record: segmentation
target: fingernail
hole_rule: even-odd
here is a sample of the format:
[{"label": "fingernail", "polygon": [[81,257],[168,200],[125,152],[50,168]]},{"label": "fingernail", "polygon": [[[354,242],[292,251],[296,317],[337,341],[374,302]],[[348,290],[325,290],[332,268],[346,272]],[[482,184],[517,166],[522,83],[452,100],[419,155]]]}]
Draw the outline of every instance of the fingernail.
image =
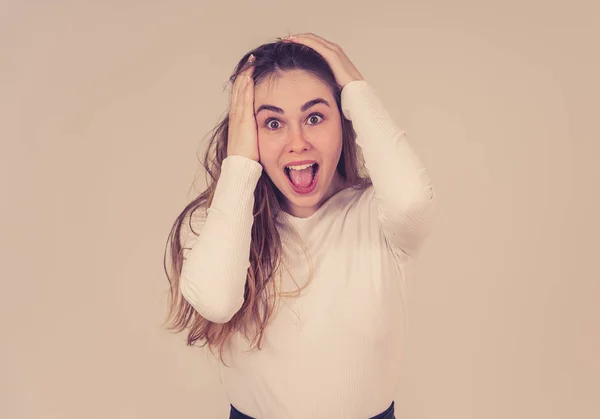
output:
[{"label": "fingernail", "polygon": [[248,61],[251,62],[253,62],[255,59],[254,55],[252,53],[249,57]]}]

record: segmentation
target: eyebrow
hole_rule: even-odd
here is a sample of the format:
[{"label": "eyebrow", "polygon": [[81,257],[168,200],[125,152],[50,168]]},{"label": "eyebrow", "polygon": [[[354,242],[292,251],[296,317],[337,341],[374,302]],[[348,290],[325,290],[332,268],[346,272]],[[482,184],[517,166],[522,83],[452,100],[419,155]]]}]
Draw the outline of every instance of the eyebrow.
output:
[{"label": "eyebrow", "polygon": [[[304,112],[313,106],[320,103],[330,107],[329,102],[322,98],[318,98],[310,100],[301,106],[301,111]],[[267,104],[259,106],[255,114],[256,115],[263,110],[269,110],[281,114],[285,114],[284,110],[278,107]]]}]

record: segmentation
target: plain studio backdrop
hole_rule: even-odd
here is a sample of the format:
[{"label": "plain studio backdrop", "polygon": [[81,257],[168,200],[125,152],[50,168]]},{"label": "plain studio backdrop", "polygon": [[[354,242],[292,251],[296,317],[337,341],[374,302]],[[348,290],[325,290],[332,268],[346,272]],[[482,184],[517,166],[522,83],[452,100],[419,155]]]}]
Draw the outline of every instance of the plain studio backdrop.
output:
[{"label": "plain studio backdrop", "polygon": [[192,181],[200,179],[196,192],[204,186],[197,159],[207,133],[224,113],[229,97],[223,86],[240,57],[249,49],[288,33],[313,32],[340,44],[373,87],[428,166],[439,196],[440,210],[433,233],[422,252],[411,283],[409,331],[405,345],[403,372],[396,399],[398,419],[600,418],[600,315],[599,222],[600,140],[597,121],[599,107],[598,8],[590,2],[474,1],[327,2],[81,1],[4,1],[0,7],[0,155],[2,264],[0,374],[0,417],[4,419],[219,419],[227,416],[228,406],[214,363],[204,349],[185,347],[184,337],[160,329],[166,310],[167,281],[162,266],[166,237],[176,216],[193,195]]}]

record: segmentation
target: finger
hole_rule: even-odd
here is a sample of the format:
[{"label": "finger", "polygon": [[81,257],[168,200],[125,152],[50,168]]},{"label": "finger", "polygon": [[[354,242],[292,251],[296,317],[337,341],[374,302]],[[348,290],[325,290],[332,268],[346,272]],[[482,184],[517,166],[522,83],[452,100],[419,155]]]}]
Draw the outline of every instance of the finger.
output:
[{"label": "finger", "polygon": [[321,46],[329,49],[335,51],[340,49],[339,45],[329,41],[313,33],[302,33],[300,34],[293,35],[287,39],[294,41],[298,41],[311,47],[316,50],[315,46]]},{"label": "finger", "polygon": [[254,101],[254,84],[251,74],[247,76],[247,81],[242,92],[241,109],[242,114],[245,119],[250,115],[254,115],[254,107],[253,109]]},{"label": "finger", "polygon": [[239,88],[234,107],[234,117],[238,117],[243,120],[245,120],[254,115],[254,82],[251,74],[241,76],[242,81]]},{"label": "finger", "polygon": [[236,77],[233,84],[232,91],[232,96],[237,97],[238,97],[246,82],[247,77],[246,76],[248,72],[248,69],[243,69],[245,70],[240,71]]},{"label": "finger", "polygon": [[238,74],[235,79],[232,87],[230,101],[231,99],[231,109],[233,110],[237,108],[237,105],[239,101],[239,96],[240,86],[243,80],[243,77],[239,74]]},{"label": "finger", "polygon": [[233,83],[232,93],[233,91],[237,92],[244,83],[244,78],[243,76],[253,71],[255,57],[251,54],[248,59],[243,65],[242,69],[238,73]]},{"label": "finger", "polygon": [[287,40],[288,42],[295,43],[306,46],[312,49],[324,57],[331,57],[331,54],[337,53],[339,52],[335,50],[322,42],[310,38],[305,36],[297,36],[299,37],[294,36],[293,38]]},{"label": "finger", "polygon": [[248,83],[252,78],[254,67],[252,64],[254,61],[252,54],[246,64],[247,68],[239,72],[233,84],[231,98],[231,111],[236,114],[242,104],[245,90]]},{"label": "finger", "polygon": [[241,98],[245,99],[249,93],[253,94],[254,90],[254,82],[253,77],[254,69],[254,65],[250,65],[242,72],[241,76],[242,80],[240,84],[240,89],[239,93]]},{"label": "finger", "polygon": [[238,75],[237,84],[233,93],[232,91],[231,106],[231,116],[235,117],[243,113],[243,109],[245,105],[245,100],[244,98],[246,90],[245,87],[249,80],[247,76],[242,74]]},{"label": "finger", "polygon": [[230,103],[230,116],[233,117],[236,115],[239,107],[239,98],[240,84],[241,78],[239,74],[234,82],[234,83],[231,94]]}]

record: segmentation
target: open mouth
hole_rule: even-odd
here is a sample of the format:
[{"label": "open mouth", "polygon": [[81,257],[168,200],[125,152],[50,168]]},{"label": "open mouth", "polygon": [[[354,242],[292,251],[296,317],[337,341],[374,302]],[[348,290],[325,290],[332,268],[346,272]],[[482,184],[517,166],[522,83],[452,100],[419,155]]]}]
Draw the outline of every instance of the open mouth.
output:
[{"label": "open mouth", "polygon": [[285,167],[284,171],[290,185],[295,192],[301,194],[306,194],[311,192],[315,189],[318,182],[319,166],[317,162],[310,164],[306,164],[297,166]]}]

